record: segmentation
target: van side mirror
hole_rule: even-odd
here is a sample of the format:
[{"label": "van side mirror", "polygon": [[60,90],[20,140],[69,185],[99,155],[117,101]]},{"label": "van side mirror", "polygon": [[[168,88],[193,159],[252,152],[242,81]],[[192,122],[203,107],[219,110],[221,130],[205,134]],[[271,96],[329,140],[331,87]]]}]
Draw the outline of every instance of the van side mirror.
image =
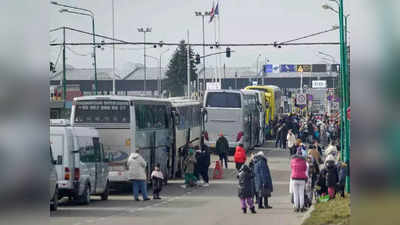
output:
[{"label": "van side mirror", "polygon": [[56,164],[62,164],[63,159],[61,155],[58,155],[57,158],[57,160],[55,160]]},{"label": "van side mirror", "polygon": [[202,109],[201,113],[202,113],[203,120],[204,122],[208,122],[208,113],[206,109]]}]

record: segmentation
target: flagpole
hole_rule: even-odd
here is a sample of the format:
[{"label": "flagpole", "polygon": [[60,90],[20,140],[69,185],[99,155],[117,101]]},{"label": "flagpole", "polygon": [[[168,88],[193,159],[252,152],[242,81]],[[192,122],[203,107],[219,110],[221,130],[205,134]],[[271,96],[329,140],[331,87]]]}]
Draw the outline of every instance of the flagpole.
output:
[{"label": "flagpole", "polygon": [[[217,3],[218,7],[218,12],[217,10],[218,14],[217,13],[218,17],[218,42],[221,43],[222,43],[221,36],[220,18],[219,7],[220,7],[219,2]],[[220,78],[220,85],[222,89],[222,55],[220,54],[218,55],[219,59],[219,65],[220,71],[219,70],[220,74],[219,72]]]}]

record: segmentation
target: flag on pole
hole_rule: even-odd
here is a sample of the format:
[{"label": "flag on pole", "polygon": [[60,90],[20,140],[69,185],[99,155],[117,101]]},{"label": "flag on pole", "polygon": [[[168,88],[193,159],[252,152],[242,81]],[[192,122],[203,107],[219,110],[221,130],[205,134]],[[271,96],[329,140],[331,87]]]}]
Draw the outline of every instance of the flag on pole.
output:
[{"label": "flag on pole", "polygon": [[213,20],[216,14],[215,13],[217,9],[218,5],[218,4],[217,2],[217,7],[214,7],[214,1],[213,4],[210,14],[210,18],[209,22],[210,24]]}]

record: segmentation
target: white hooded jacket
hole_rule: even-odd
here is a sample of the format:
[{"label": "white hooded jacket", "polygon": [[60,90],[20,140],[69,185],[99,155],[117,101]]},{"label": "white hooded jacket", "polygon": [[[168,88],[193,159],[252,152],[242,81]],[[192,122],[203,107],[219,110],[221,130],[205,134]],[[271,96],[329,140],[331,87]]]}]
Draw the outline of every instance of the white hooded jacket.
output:
[{"label": "white hooded jacket", "polygon": [[146,172],[146,162],[140,154],[136,153],[131,153],[131,154],[128,159],[127,164],[129,169],[128,172],[128,179],[131,180],[145,180],[147,179]]}]

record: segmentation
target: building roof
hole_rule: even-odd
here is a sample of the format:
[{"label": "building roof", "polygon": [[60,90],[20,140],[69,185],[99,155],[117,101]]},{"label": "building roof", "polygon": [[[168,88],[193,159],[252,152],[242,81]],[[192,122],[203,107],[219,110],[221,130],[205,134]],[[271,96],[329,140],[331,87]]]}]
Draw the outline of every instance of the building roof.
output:
[{"label": "building roof", "polygon": [[[228,67],[215,69],[215,68],[208,67],[205,74],[207,79],[217,78],[216,74],[219,73],[221,78],[257,78],[256,73],[254,68],[250,67]],[[90,68],[66,68],[66,80],[94,80],[94,69]],[[126,72],[126,74],[120,74],[120,72],[116,72],[117,76],[116,79],[121,80],[144,80],[144,66],[138,63],[130,72]],[[113,78],[112,68],[97,68],[97,80],[112,80]],[[296,72],[281,72],[279,73],[269,73],[264,76],[274,78],[291,78],[300,77],[302,73]],[[155,80],[159,79],[160,73],[160,67],[146,67],[146,80]],[[317,76],[322,77],[328,77],[337,76],[337,72],[304,72],[303,77]],[[62,79],[63,71],[49,74],[50,80],[58,80]],[[161,70],[161,77],[162,79],[166,78],[167,67],[163,67]],[[198,67],[197,73],[199,74],[199,79],[203,78],[203,71],[202,67]]]}]

